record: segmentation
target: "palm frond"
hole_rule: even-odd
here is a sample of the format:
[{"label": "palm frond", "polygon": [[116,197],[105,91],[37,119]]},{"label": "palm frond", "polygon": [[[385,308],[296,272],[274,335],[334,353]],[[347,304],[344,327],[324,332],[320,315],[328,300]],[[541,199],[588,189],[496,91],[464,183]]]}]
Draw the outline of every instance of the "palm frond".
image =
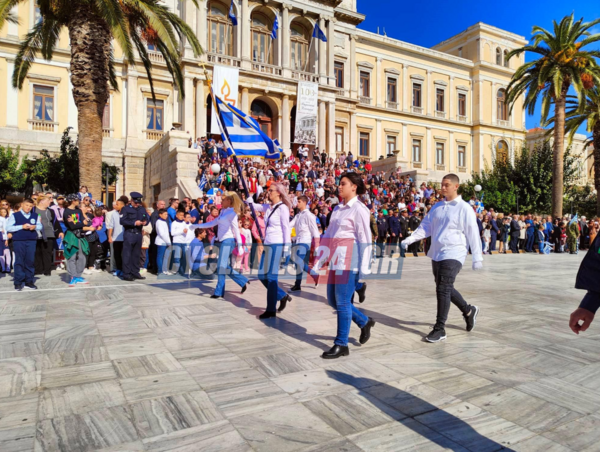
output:
[{"label": "palm frond", "polygon": [[18,20],[11,11],[13,7],[25,0],[0,0],[0,30],[3,28],[6,22],[10,22],[15,23],[15,20]]},{"label": "palm frond", "polygon": [[15,59],[15,65],[13,73],[12,84],[14,88],[22,89],[24,81],[34,61],[36,56],[41,50],[43,46],[43,22],[38,22],[26,36],[24,40],[21,42],[18,53]]}]

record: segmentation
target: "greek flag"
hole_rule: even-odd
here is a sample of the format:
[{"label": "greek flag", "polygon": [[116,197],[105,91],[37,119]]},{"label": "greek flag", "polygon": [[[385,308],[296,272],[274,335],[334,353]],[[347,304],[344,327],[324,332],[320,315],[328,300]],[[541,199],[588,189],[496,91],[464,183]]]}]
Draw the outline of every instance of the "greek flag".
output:
[{"label": "greek flag", "polygon": [[218,178],[218,181],[217,181],[219,185],[221,185],[225,177],[225,173],[221,173]]},{"label": "greek flag", "polygon": [[276,13],[271,34],[271,38],[273,39],[277,39],[277,31],[279,27],[278,15]]},{"label": "greek flag", "polygon": [[237,17],[235,15],[233,7],[234,5],[234,1],[232,0],[231,2],[229,11],[228,16],[231,21],[234,27],[238,25]]},{"label": "greek flag", "polygon": [[214,95],[211,86],[211,94],[216,104],[217,119],[224,145],[227,149],[228,155],[235,155],[241,158],[252,158],[256,157],[277,160],[281,157],[281,148],[269,137],[261,130],[259,124],[251,117],[229,104],[224,103],[221,99]]},{"label": "greek flag", "polygon": [[205,186],[208,184],[208,180],[205,173],[203,173],[201,180],[199,184],[199,189],[203,191],[204,191]]},{"label": "greek flag", "polygon": [[327,39],[325,35],[318,25],[318,23],[315,23],[315,25],[312,36],[314,38],[316,38],[324,42],[327,42]]}]

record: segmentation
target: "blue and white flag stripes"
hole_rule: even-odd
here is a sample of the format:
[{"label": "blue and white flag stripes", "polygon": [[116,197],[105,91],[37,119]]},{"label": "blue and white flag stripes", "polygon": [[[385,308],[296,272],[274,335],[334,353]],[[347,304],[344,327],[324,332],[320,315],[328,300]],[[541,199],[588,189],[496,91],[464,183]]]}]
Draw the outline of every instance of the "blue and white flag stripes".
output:
[{"label": "blue and white flag stripes", "polygon": [[225,173],[221,173],[219,176],[217,181],[219,185],[221,185],[225,177]]},{"label": "blue and white flag stripes", "polygon": [[202,177],[199,184],[199,189],[203,191],[204,191],[205,186],[208,184],[208,180],[205,173],[203,173]]},{"label": "blue and white flag stripes", "polygon": [[257,157],[277,160],[281,156],[279,147],[260,128],[257,122],[252,118],[229,104],[225,103],[213,94],[211,86],[211,93],[212,97],[216,103],[217,120],[223,141],[227,149],[229,155],[235,155],[242,158],[250,158]]},{"label": "blue and white flag stripes", "polygon": [[312,36],[314,38],[316,38],[324,42],[327,42],[327,38],[323,32],[318,25],[318,23],[315,23],[315,25]]},{"label": "blue and white flag stripes", "polygon": [[228,16],[231,21],[234,27],[238,25],[237,17],[235,16],[234,9],[234,4],[233,0],[231,0],[230,8],[229,11]]},{"label": "blue and white flag stripes", "polygon": [[277,31],[279,27],[278,15],[276,13],[271,34],[271,38],[273,39],[277,39]]}]

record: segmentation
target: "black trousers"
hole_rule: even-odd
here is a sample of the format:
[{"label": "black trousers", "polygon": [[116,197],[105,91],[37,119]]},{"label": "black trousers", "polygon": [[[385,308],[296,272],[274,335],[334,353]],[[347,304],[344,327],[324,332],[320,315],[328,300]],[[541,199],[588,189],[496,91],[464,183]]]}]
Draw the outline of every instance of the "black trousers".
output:
[{"label": "black trousers", "polygon": [[55,238],[50,238],[45,241],[42,239],[38,239],[36,244],[35,261],[34,260],[35,275],[42,275],[40,274],[50,275],[52,268],[54,259],[54,252]]},{"label": "black trousers", "polygon": [[155,242],[155,236],[151,235],[151,242],[148,250],[149,256],[148,270],[150,273],[157,274],[158,270],[156,265],[157,257],[157,248]]},{"label": "black trousers", "polygon": [[399,239],[398,234],[397,233],[395,236],[390,236],[390,254],[391,256],[398,247]]},{"label": "black trousers", "polygon": [[385,252],[386,241],[386,237],[384,237],[378,236],[376,241],[377,247],[377,251],[376,253],[377,257],[382,257]]},{"label": "black trousers", "polygon": [[96,267],[95,266],[95,262],[97,255],[97,241],[93,241],[95,242],[88,242],[89,248],[89,253],[86,257],[86,268]]},{"label": "black trousers", "polygon": [[420,243],[420,241],[418,241],[408,246],[408,251],[413,253],[414,256],[418,256],[418,252]]},{"label": "black trousers", "polygon": [[518,246],[519,237],[517,236],[515,237],[511,236],[510,238],[509,247],[510,245],[510,250],[514,253],[518,253],[517,244]]},{"label": "black trousers", "polygon": [[436,284],[437,310],[436,325],[443,327],[447,320],[451,303],[458,307],[461,312],[465,315],[469,314],[471,310],[471,306],[467,303],[459,292],[454,288],[454,284],[456,277],[462,268],[462,264],[458,260],[449,259],[440,261],[432,261],[432,268]]},{"label": "black trousers", "polygon": [[113,245],[114,258],[116,267],[116,269],[110,269],[113,270],[123,270],[122,260],[123,248],[123,241],[113,241],[112,245]]},{"label": "black trousers", "polygon": [[122,257],[122,261],[123,277],[127,277],[140,276],[139,269],[140,271],[140,260],[142,240],[142,233],[137,234],[125,231],[124,235]]}]

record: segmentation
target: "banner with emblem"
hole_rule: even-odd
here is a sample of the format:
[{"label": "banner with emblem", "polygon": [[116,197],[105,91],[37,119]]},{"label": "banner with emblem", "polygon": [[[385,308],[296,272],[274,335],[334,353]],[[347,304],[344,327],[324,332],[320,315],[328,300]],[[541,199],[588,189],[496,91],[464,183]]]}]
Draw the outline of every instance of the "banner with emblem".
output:
[{"label": "banner with emblem", "polygon": [[318,101],[318,84],[310,82],[299,82],[298,86],[296,114],[295,122],[294,143],[299,144],[316,145],[317,135],[316,137],[317,127]]},{"label": "banner with emblem", "polygon": [[[212,85],[214,94],[227,104],[230,104],[237,108],[241,108],[238,104],[239,82],[239,68],[228,66],[215,65],[213,71],[213,76]],[[215,110],[213,108],[211,117],[210,134],[222,134],[217,121]]]}]

